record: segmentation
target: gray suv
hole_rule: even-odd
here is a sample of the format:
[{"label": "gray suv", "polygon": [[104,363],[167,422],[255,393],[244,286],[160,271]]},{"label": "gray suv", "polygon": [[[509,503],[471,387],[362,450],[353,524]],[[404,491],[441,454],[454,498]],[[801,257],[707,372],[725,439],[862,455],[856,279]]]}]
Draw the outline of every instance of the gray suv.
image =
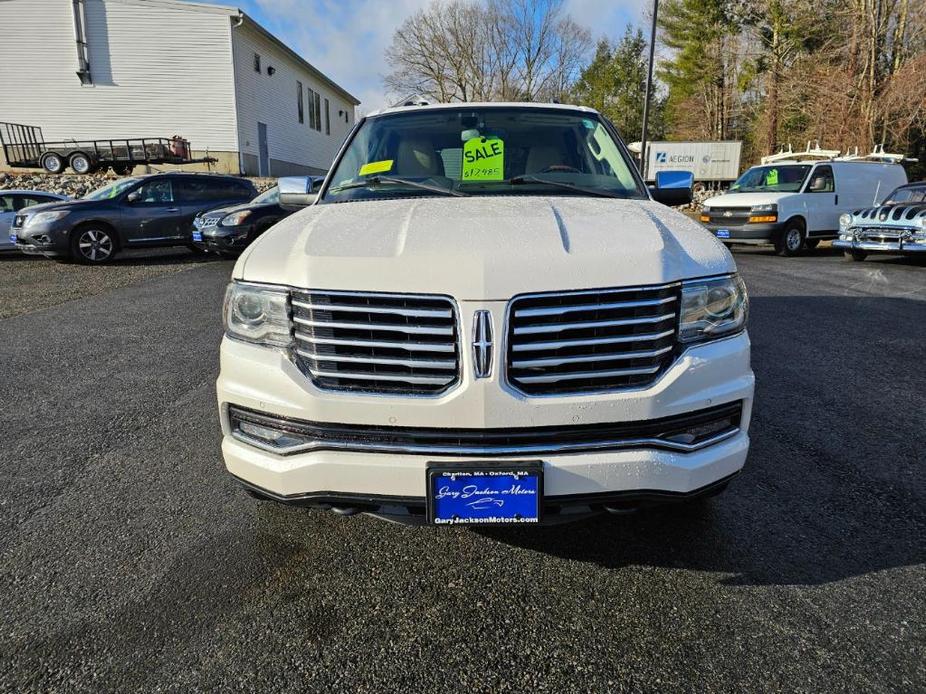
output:
[{"label": "gray suv", "polygon": [[98,264],[110,260],[121,250],[137,247],[187,246],[193,249],[191,232],[193,219],[201,212],[220,206],[249,201],[258,194],[251,181],[231,176],[200,174],[164,173],[118,180],[77,200],[39,205],[24,210],[15,217],[10,234],[18,249],[26,253],[90,264]]}]

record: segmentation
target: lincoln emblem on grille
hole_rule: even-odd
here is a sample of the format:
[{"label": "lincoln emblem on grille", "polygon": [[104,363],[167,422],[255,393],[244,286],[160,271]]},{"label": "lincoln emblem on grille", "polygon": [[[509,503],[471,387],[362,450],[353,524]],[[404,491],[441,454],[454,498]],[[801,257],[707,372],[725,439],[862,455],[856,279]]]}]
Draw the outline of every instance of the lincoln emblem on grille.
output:
[{"label": "lincoln emblem on grille", "polygon": [[474,358],[474,370],[476,378],[487,378],[491,375],[493,342],[491,315],[488,310],[479,310],[474,313],[473,336],[472,342]]}]

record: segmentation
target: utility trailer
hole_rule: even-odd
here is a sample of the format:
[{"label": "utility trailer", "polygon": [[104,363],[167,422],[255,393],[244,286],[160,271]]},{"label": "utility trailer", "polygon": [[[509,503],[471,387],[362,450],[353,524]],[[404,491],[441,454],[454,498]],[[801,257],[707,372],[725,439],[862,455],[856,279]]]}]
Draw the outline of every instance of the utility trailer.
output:
[{"label": "utility trailer", "polygon": [[119,175],[127,175],[135,166],[158,164],[186,164],[218,161],[210,157],[192,159],[189,141],[177,136],[166,138],[145,138],[74,140],[45,142],[41,127],[0,122],[0,143],[8,166],[19,168],[41,168],[52,174],[62,173],[68,165],[77,174],[88,174],[109,168]]}]

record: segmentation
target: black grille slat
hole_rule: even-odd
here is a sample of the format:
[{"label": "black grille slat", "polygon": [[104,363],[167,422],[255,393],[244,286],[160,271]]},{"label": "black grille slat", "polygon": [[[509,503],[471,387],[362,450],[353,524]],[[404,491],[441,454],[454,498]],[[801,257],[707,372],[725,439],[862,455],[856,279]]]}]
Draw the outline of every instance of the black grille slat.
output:
[{"label": "black grille slat", "polygon": [[532,395],[576,393],[638,387],[653,382],[672,362],[676,340],[680,287],[676,284],[656,287],[613,289],[516,297],[512,303],[509,316],[507,365],[509,381],[518,389]]},{"label": "black grille slat", "polygon": [[293,323],[296,340],[296,362],[317,386],[323,389],[418,395],[433,395],[444,391],[459,380],[459,355],[456,312],[453,302],[447,297],[433,296],[297,291],[292,296]]}]

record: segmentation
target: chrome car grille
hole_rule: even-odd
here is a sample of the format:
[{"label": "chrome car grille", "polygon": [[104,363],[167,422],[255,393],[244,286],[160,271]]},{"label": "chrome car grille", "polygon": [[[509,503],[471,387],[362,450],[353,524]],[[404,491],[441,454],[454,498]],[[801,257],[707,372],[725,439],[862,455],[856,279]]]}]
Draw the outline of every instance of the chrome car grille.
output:
[{"label": "chrome car grille", "polygon": [[628,288],[516,296],[509,307],[508,328],[507,373],[509,384],[528,395],[555,395],[638,387],[651,383],[671,364],[675,347],[680,286],[673,284],[654,287]]},{"label": "chrome car grille", "polygon": [[373,293],[293,291],[292,302],[296,362],[317,387],[328,390],[357,391],[404,395],[436,395],[458,382],[460,370],[458,326],[455,305],[449,298],[440,296]]},{"label": "chrome car grille", "polygon": [[194,225],[199,229],[215,227],[218,223],[220,218],[218,217],[196,217],[194,220]]}]

